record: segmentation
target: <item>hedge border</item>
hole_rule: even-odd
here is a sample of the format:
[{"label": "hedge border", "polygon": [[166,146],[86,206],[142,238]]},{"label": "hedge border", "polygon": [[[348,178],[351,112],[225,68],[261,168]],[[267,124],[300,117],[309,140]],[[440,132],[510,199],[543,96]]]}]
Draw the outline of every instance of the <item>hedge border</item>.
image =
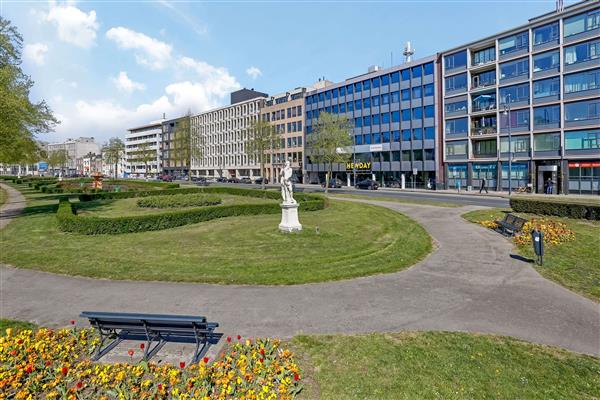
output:
[{"label": "hedge border", "polygon": [[[276,214],[280,212],[280,205],[276,203],[208,206],[183,210],[144,215],[107,218],[99,217],[87,217],[77,216],[76,206],[67,199],[60,199],[57,214],[58,227],[61,231],[88,235],[111,234],[120,234],[161,230],[227,217],[236,216],[270,214]],[[275,199],[281,198],[277,191],[268,191],[220,187],[212,188],[196,188],[160,191],[162,195],[188,192],[193,193],[203,192],[208,193],[227,193],[245,196]],[[327,199],[321,196],[298,193],[296,197],[299,202],[299,211],[314,211],[324,209],[327,205]],[[140,192],[123,192],[114,194],[137,194],[137,196],[118,197],[118,198],[137,197],[143,197]]]},{"label": "hedge border", "polygon": [[577,219],[600,220],[600,204],[576,202],[570,202],[566,200],[557,201],[537,199],[511,197],[510,202],[510,207],[516,212],[528,213],[572,218]]},{"label": "hedge border", "polygon": [[176,208],[184,208],[201,207],[218,205],[222,203],[222,198],[216,194],[200,193],[189,193],[187,194],[174,194],[170,196],[153,196],[141,197],[136,200],[137,207],[142,208],[152,208],[157,209],[172,210]]}]

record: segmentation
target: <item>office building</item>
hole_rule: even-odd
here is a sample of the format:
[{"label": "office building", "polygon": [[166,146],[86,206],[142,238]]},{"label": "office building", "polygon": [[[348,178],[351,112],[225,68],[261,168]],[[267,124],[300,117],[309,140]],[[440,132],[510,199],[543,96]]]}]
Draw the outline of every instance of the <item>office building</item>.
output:
[{"label": "office building", "polygon": [[[353,147],[346,150],[353,153],[350,163],[334,165],[334,176],[351,185],[356,171],[357,180],[371,177],[383,183],[401,179],[403,174],[407,186],[434,187],[439,167],[435,152],[437,130],[436,105],[436,83],[435,55],[387,69],[371,67],[366,74],[353,77],[341,82],[319,88],[308,92],[305,99],[305,132],[308,139],[321,112],[347,115],[353,126]],[[311,183],[322,182],[326,171],[326,165],[313,163],[310,157],[305,157],[305,168]]]},{"label": "office building", "polygon": [[67,174],[80,174],[83,172],[77,169],[77,162],[76,160],[91,152],[96,153],[100,153],[100,147],[93,137],[80,137],[76,139],[68,139],[64,142],[50,143],[46,144],[46,149],[49,155],[53,152],[61,150],[66,151],[68,158],[66,169]]},{"label": "office building", "polygon": [[260,111],[264,106],[267,99],[267,94],[248,89],[242,89],[231,94],[231,105],[229,105],[191,116],[192,144],[196,149],[192,151],[191,164],[191,173],[196,176],[203,176],[209,178],[217,178],[246,177],[255,178],[260,176],[260,167],[256,159],[246,153],[246,144],[252,123],[258,119]]},{"label": "office building", "polygon": [[128,129],[125,138],[125,157],[126,159],[125,174],[134,177],[156,177],[162,173],[162,169],[160,153],[160,145],[162,134],[162,127],[163,119],[144,125]]},{"label": "office building", "polygon": [[304,133],[303,135],[304,123],[304,97],[307,90],[303,86],[287,92],[272,96],[266,101],[264,108],[262,108],[260,112],[262,120],[269,121],[280,137],[280,141],[276,145],[274,150],[268,152],[268,160],[265,166],[265,176],[270,183],[276,183],[286,160],[289,160],[294,171],[299,181],[303,182]]},{"label": "office building", "polygon": [[[486,179],[488,188],[494,190],[508,190],[509,155],[512,151],[511,186],[520,190],[530,187],[534,192],[544,192],[551,181],[553,193],[598,194],[600,178],[600,3],[596,0],[582,2],[530,19],[528,23],[495,35],[444,51],[440,54],[439,71],[444,81],[439,87],[442,100],[443,121],[440,140],[444,159],[443,180],[449,188],[479,187],[482,179]],[[509,136],[512,148],[509,152]]]}]

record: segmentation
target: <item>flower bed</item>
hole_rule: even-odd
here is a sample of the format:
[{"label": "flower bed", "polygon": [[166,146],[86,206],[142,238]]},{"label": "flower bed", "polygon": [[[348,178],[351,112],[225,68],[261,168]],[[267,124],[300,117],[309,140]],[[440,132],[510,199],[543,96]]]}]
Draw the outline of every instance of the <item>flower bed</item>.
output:
[{"label": "flower bed", "polygon": [[222,202],[221,198],[215,195],[205,194],[177,194],[169,196],[151,196],[138,199],[136,203],[138,207],[147,208],[176,208],[185,207],[202,206],[217,205]]},{"label": "flower bed", "polygon": [[[531,233],[533,229],[537,227],[540,231],[544,233],[544,243],[552,245],[556,245],[575,240],[575,232],[567,227],[565,223],[554,220],[543,218],[533,218],[525,223],[520,234],[513,237],[514,243],[521,245],[531,244]],[[487,228],[495,230],[499,227],[494,220],[482,220],[479,223]]]},{"label": "flower bed", "polygon": [[[57,331],[42,329],[37,331],[25,330],[17,332],[7,329],[7,335],[0,338],[0,399],[197,399],[292,399],[301,391],[300,372],[292,353],[283,347],[278,340],[264,339],[237,341],[227,338],[227,346],[214,362],[206,358],[196,364],[187,365],[182,361],[179,366],[155,364],[151,362],[108,364],[92,363],[88,358],[99,342],[95,333],[88,329],[81,330],[67,329]],[[129,353],[132,357],[136,351],[129,349]]]}]

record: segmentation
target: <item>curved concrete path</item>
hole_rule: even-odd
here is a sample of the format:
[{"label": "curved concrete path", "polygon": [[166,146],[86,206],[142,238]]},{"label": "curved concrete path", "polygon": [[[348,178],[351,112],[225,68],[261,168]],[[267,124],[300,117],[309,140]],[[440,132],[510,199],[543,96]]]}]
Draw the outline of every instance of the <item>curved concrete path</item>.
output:
[{"label": "curved concrete path", "polygon": [[[1,313],[3,317],[30,320],[45,325],[65,325],[84,309],[101,310],[202,314],[221,324],[220,331],[229,335],[290,337],[299,333],[364,333],[377,331],[427,330],[465,331],[507,335],[535,342],[563,347],[578,352],[600,356],[600,305],[543,278],[526,263],[510,257],[512,245],[496,233],[463,220],[459,215],[472,208],[443,208],[374,201],[367,201],[405,213],[423,225],[436,241],[437,249],[424,261],[405,271],[344,281],[292,286],[230,286],[152,282],[111,281],[63,276],[6,266],[0,267]],[[11,188],[11,198],[21,195]]]}]

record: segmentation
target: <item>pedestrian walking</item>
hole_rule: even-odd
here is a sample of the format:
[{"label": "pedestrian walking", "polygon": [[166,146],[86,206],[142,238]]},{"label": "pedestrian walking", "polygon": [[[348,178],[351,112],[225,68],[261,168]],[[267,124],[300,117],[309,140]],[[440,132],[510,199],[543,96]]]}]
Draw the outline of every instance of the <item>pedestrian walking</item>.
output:
[{"label": "pedestrian walking", "polygon": [[546,188],[546,194],[552,194],[553,192],[553,183],[551,179],[549,178],[548,177]]},{"label": "pedestrian walking", "polygon": [[481,179],[481,184],[479,192],[481,194],[483,189],[484,191],[485,189],[486,194],[488,194],[487,186],[486,183],[486,179],[484,178]]}]

